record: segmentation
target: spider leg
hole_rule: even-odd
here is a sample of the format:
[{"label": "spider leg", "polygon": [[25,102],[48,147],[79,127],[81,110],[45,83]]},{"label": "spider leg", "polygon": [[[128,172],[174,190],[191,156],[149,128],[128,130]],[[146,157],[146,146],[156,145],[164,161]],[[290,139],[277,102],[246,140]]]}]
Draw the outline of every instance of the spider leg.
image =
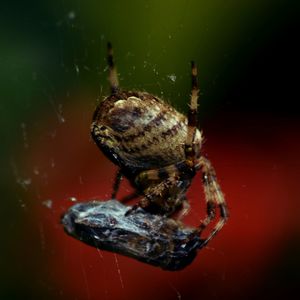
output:
[{"label": "spider leg", "polygon": [[[152,205],[158,208],[159,212],[165,215],[170,216],[181,206],[183,199],[184,192],[178,187],[180,183],[177,176],[173,176],[164,180],[158,184],[148,188],[144,191],[146,202],[148,206]],[[143,199],[139,202],[143,203]]]},{"label": "spider leg", "polygon": [[119,169],[116,174],[115,180],[113,185],[113,189],[111,197],[113,199],[115,199],[120,186],[120,185],[123,175],[120,169]]},{"label": "spider leg", "polygon": [[107,45],[107,49],[108,53],[107,59],[109,70],[109,80],[111,88],[111,92],[112,94],[116,94],[117,93],[119,89],[119,85],[117,71],[114,63],[113,56],[113,49],[111,44],[110,41]]},{"label": "spider leg", "polygon": [[[182,203],[184,199],[185,190],[180,187],[181,182],[176,174],[174,174],[171,176],[167,176],[167,173],[164,173],[165,178],[162,179],[163,176],[159,177],[159,170],[161,173],[164,168],[160,168],[162,169],[143,171],[140,175],[135,182],[139,184],[141,188],[144,184],[145,188],[143,192],[144,197],[125,214],[128,215],[139,207],[146,209],[157,211],[166,215],[171,215]],[[175,166],[169,166],[169,169],[175,168]]]},{"label": "spider leg", "polygon": [[229,216],[227,206],[224,197],[217,180],[215,171],[211,164],[209,160],[202,156],[198,161],[198,163],[202,171],[205,196],[207,205],[207,215],[205,219],[199,227],[200,234],[209,224],[215,217],[216,213],[216,208],[219,207],[220,216],[219,220],[212,230],[209,236],[203,242],[202,246],[205,246],[221,229],[226,222]]},{"label": "spider leg", "polygon": [[[196,173],[186,164],[186,160],[175,164],[170,165],[157,169],[146,170],[139,173],[135,179],[135,183],[139,190],[143,190],[144,198],[133,208],[142,207],[147,207],[154,203],[161,207],[169,215],[176,211],[181,205],[182,207],[177,220],[182,218],[189,212],[189,204],[185,196],[186,191],[190,184],[191,179]],[[174,208],[170,209],[171,204]],[[185,180],[181,177],[185,177]]]},{"label": "spider leg", "polygon": [[218,205],[220,212],[220,219],[213,229],[209,236],[203,241],[203,246],[209,242],[224,225],[228,217],[228,213],[227,208],[223,194],[217,181],[214,169],[209,161],[205,158],[200,156],[201,136],[197,138],[197,119],[198,97],[199,90],[197,76],[197,68],[194,62],[191,63],[192,71],[192,88],[191,97],[188,114],[188,125],[187,136],[185,144],[185,154],[186,158],[185,165],[195,170],[202,168],[204,189],[207,206],[207,215],[205,219],[199,227],[200,234],[216,216],[216,208]]},{"label": "spider leg", "polygon": [[197,68],[195,62],[191,61],[192,85],[191,97],[190,101],[188,115],[188,123],[187,136],[185,144],[185,153],[186,159],[188,164],[193,165],[195,157],[199,155],[198,154],[200,150],[200,148],[197,143],[193,142],[195,141],[195,139],[197,128],[197,116],[198,100],[198,96],[199,90],[197,76]]}]

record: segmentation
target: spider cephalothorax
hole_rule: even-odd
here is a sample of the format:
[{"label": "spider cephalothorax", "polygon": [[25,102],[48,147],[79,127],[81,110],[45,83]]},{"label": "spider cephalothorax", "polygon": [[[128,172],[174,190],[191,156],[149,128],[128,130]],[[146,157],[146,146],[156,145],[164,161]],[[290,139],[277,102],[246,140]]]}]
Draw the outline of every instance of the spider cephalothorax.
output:
[{"label": "spider cephalothorax", "polygon": [[[209,161],[201,155],[202,134],[197,128],[198,85],[196,64],[192,61],[192,93],[187,117],[178,112],[174,108],[155,96],[145,92],[133,91],[124,91],[119,88],[117,73],[114,65],[112,47],[108,44],[109,79],[111,86],[111,95],[105,98],[96,109],[91,127],[92,136],[99,148],[103,151],[105,155],[119,167],[119,171],[116,177],[112,198],[116,196],[122,176],[126,177],[131,183],[135,189],[134,194],[129,195],[126,199],[142,196],[141,200],[132,210],[139,206],[154,213],[170,215],[182,208],[188,206],[185,194],[196,172],[201,170],[203,177],[203,182],[207,205],[207,216],[199,227],[199,231],[203,230],[215,216],[216,208],[219,207],[220,219],[206,240],[207,243],[223,225],[228,217],[225,201],[216,178],[214,170]],[[182,214],[186,213],[187,208],[182,210]]]}]

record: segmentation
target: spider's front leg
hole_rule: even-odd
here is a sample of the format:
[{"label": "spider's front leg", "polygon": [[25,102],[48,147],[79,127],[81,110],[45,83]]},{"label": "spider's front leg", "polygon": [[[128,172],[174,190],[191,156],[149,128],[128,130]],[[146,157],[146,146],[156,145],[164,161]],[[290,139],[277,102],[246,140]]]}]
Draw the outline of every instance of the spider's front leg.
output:
[{"label": "spider's front leg", "polygon": [[229,215],[226,203],[222,192],[216,177],[216,173],[209,160],[202,156],[198,161],[198,163],[202,171],[203,177],[203,182],[205,195],[207,206],[207,215],[205,219],[201,224],[199,229],[200,233],[204,230],[215,217],[216,213],[216,209],[218,206],[220,214],[220,219],[212,230],[209,236],[203,241],[202,247],[206,245],[221,229],[228,219]]},{"label": "spider's front leg", "polygon": [[220,219],[217,223],[208,237],[203,242],[202,246],[205,246],[221,229],[225,223],[228,217],[228,212],[224,197],[217,180],[214,168],[212,166],[209,160],[201,156],[200,150],[202,141],[201,133],[197,129],[197,118],[198,96],[199,90],[197,76],[197,67],[193,61],[191,65],[192,69],[192,89],[190,102],[188,116],[188,128],[185,146],[186,165],[190,166],[196,170],[202,169],[204,189],[207,206],[207,215],[205,219],[201,224],[199,229],[200,233],[204,230],[215,217],[216,213],[216,208],[219,207],[220,215]]}]

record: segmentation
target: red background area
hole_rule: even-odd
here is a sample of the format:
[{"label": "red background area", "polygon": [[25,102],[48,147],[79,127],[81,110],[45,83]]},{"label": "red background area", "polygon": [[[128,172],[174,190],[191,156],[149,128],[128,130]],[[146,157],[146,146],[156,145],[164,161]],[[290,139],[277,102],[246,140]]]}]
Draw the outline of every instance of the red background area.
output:
[{"label": "red background area", "polygon": [[[33,165],[40,166],[39,175],[35,177],[31,191],[33,215],[29,216],[24,231],[26,238],[23,251],[30,262],[35,255],[37,283],[55,297],[59,296],[68,299],[201,299],[246,299],[254,297],[273,298],[291,296],[297,284],[294,280],[294,273],[298,272],[293,265],[299,254],[299,193],[298,189],[300,144],[297,138],[299,123],[292,119],[280,119],[258,115],[240,116],[236,114],[217,116],[205,124],[203,129],[206,141],[202,151],[213,163],[230,209],[230,218],[227,225],[207,247],[199,252],[194,262],[184,270],[176,272],[170,272],[138,262],[132,259],[90,247],[66,235],[59,221],[62,213],[73,204],[68,198],[74,196],[80,201],[86,201],[92,199],[109,199],[116,168],[111,162],[107,160],[89,138],[89,127],[92,110],[88,111],[82,106],[67,107],[65,117],[67,121],[59,126],[49,119],[39,126],[36,134],[36,141],[27,164],[28,170],[32,170]],[[192,209],[184,221],[188,224],[197,226],[204,214],[205,207],[200,175],[195,178],[188,194]],[[122,184],[120,196],[125,195],[131,189],[126,181]],[[52,209],[46,207],[41,203],[47,199],[52,199]],[[85,103],[84,96],[78,103]],[[33,247],[37,247],[38,251],[32,251]]]}]

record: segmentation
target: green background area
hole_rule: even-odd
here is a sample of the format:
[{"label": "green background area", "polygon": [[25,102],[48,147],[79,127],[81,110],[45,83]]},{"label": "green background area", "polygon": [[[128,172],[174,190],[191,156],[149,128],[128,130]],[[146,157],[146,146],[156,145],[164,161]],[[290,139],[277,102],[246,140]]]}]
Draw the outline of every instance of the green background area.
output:
[{"label": "green background area", "polygon": [[[145,89],[155,94],[162,95],[179,108],[184,110],[190,88],[189,75],[189,61],[193,59],[198,62],[201,91],[206,102],[201,103],[201,113],[203,118],[219,109],[243,109],[260,111],[272,103],[267,111],[282,110],[292,111],[290,105],[284,106],[267,97],[259,103],[253,99],[241,99],[240,104],[229,105],[228,93],[238,87],[240,79],[255,61],[256,55],[267,47],[267,65],[271,64],[270,58],[274,59],[272,69],[268,72],[279,70],[277,76],[284,85],[286,76],[290,78],[292,74],[281,74],[283,62],[287,66],[292,63],[289,55],[294,55],[296,38],[295,33],[297,7],[293,1],[85,1],[26,1],[6,1],[1,10],[1,102],[1,138],[8,133],[11,138],[10,148],[17,135],[21,124],[52,108],[50,103],[59,97],[64,101],[68,101],[61,96],[76,90],[87,89],[97,97],[102,89],[107,92],[105,46],[108,40],[113,43],[122,86],[132,89]],[[258,80],[251,88],[250,94],[256,89],[258,98],[262,90],[257,91],[257,83],[261,84],[261,71],[266,72],[265,64],[255,70]],[[176,75],[175,83],[170,79],[170,75]],[[274,86],[280,93],[283,87]],[[269,78],[265,78],[265,84],[269,85]],[[6,147],[6,155],[10,152]],[[255,78],[250,81],[255,83]]]}]

